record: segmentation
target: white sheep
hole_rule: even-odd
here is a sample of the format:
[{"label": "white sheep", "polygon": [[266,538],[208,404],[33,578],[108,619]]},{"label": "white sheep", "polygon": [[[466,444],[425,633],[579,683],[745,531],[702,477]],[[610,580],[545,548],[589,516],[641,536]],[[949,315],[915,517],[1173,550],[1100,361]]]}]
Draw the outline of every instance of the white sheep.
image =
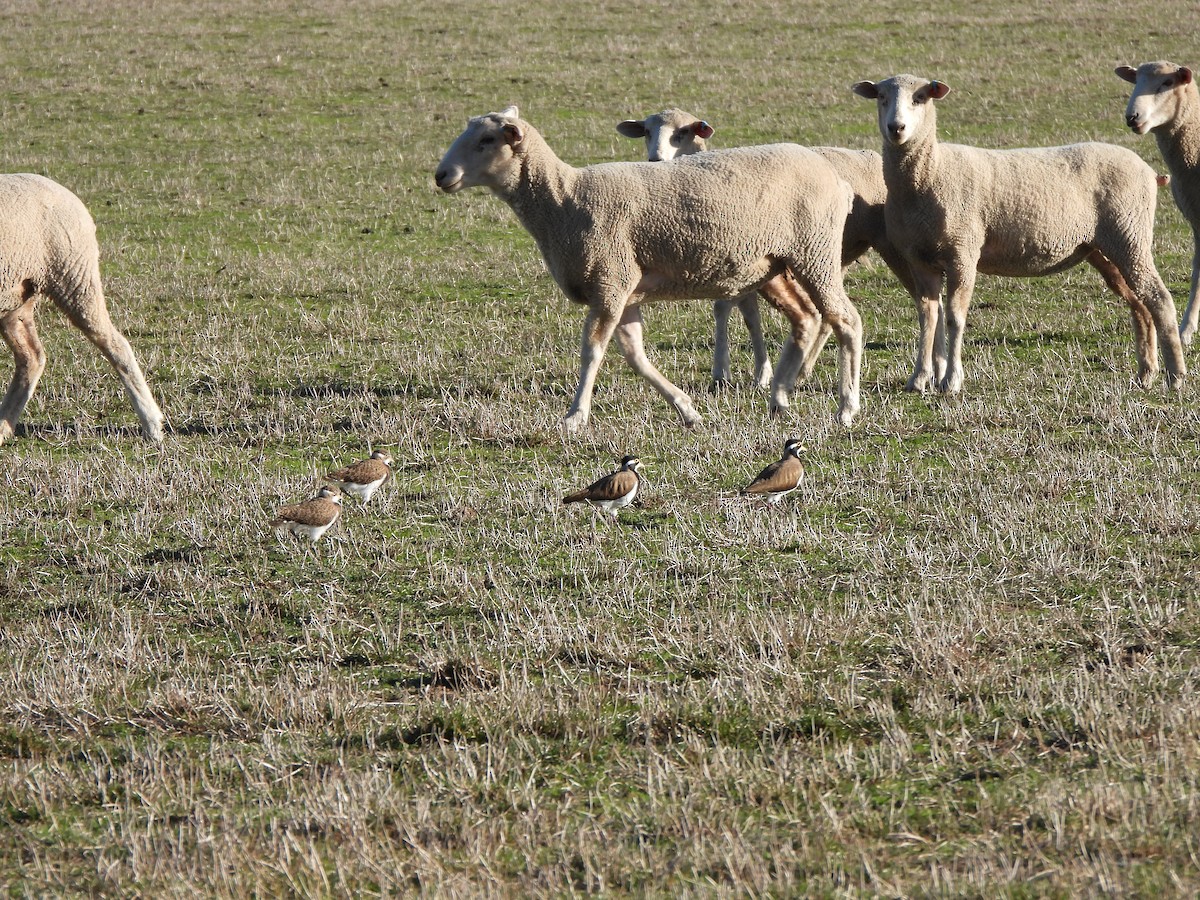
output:
[{"label": "white sheep", "polygon": [[34,322],[39,297],[48,296],[107,358],[121,379],[138,416],[144,438],[157,442],[162,440],[163,416],[149,389],[129,343],[111,322],[101,286],[98,248],[93,220],[81,200],[58,183],[36,174],[0,174],[0,332],[16,359],[13,378],[0,406],[0,444],[13,433],[46,365],[46,356]]},{"label": "white sheep", "polygon": [[1173,198],[1192,229],[1194,247],[1189,295],[1180,332],[1182,344],[1190,345],[1197,330],[1200,313],[1198,298],[1200,291],[1200,96],[1191,69],[1164,61],[1143,63],[1135,69],[1129,66],[1118,67],[1115,74],[1135,85],[1126,109],[1126,123],[1139,136],[1153,131],[1160,151],[1172,176],[1170,182]]},{"label": "white sheep", "polygon": [[[843,233],[842,256],[843,270],[871,249],[875,250],[914,298],[916,294],[908,264],[903,255],[887,238],[884,209],[887,192],[881,157],[877,152],[818,146],[810,148],[827,160],[854,192],[853,204]],[[707,149],[707,139],[715,132],[708,122],[677,108],[672,108],[640,120],[627,120],[618,124],[617,131],[629,137],[644,137],[650,161],[667,160]],[[748,293],[734,301],[716,301],[713,306],[717,321],[713,373],[714,382],[728,377],[729,363],[728,320],[734,303],[740,308],[751,332],[757,365],[760,353],[766,358],[759,325],[757,299],[755,293]],[[808,378],[830,333],[828,326],[823,326],[813,344],[796,355],[797,348],[785,347],[784,360],[788,368],[789,386],[797,380]],[[769,361],[766,365],[766,379],[771,378]]]},{"label": "white sheep", "polygon": [[[820,156],[802,147],[781,144],[696,154],[671,163],[621,162],[574,168],[561,161],[535,129],[512,108],[472,118],[447,151],[436,171],[436,184],[446,193],[483,185],[507,203],[537,243],[550,272],[569,299],[588,306],[583,329],[579,386],[563,425],[569,433],[587,424],[595,380],[603,353],[614,332],[627,361],[674,405],[686,425],[700,421],[691,401],[632,349],[641,344],[641,323],[635,306],[649,299],[730,298],[755,287],[790,319],[795,344],[808,347],[821,321],[799,306],[787,285],[792,277],[838,335],[840,346],[839,421],[848,426],[859,409],[862,322],[841,285],[841,234],[852,199],[850,189]],[[773,412],[788,406],[786,390],[775,376],[769,405]]]},{"label": "white sheep", "polygon": [[[645,140],[648,162],[666,161],[706,150],[707,140],[715,131],[709,123],[677,108],[669,108],[640,120],[625,120],[617,124],[616,130],[626,137]],[[739,310],[749,333],[754,360],[755,382],[758,387],[766,388],[770,384],[772,372],[762,328],[760,312],[756,293],[752,291],[731,300],[722,299],[714,301],[713,308],[716,323],[712,375],[714,387],[730,381],[729,321],[734,307]]]},{"label": "white sheep", "polygon": [[1171,295],[1156,271],[1151,253],[1157,184],[1154,171],[1131,150],[1102,143],[1084,143],[1061,147],[999,151],[937,142],[935,104],[949,93],[947,84],[900,74],[878,82],[863,81],[852,86],[855,93],[878,102],[878,122],[883,138],[884,173],[888,191],[885,213],[888,236],[906,255],[919,291],[920,339],[909,390],[924,390],[934,373],[933,355],[942,284],[946,281],[946,370],[937,387],[948,394],[962,390],[961,350],[966,316],[977,272],[1008,276],[1038,276],[1062,271],[1085,260],[1099,270],[1106,283],[1131,309],[1141,384],[1148,387],[1158,370],[1155,330],[1162,345],[1170,386],[1180,388],[1186,371]]}]

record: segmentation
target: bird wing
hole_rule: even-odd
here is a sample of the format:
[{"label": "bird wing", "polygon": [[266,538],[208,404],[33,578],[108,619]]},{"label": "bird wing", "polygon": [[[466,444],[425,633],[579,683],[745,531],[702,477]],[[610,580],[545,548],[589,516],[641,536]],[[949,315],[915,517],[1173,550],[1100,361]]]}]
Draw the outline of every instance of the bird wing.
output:
[{"label": "bird wing", "polygon": [[796,489],[804,473],[803,465],[799,459],[790,456],[767,465],[762,471],[742,492],[746,494],[776,493]]},{"label": "bird wing", "polygon": [[564,503],[583,501],[611,501],[623,497],[636,487],[638,480],[637,474],[629,470],[621,470],[603,477],[587,487],[563,498]]},{"label": "bird wing", "polygon": [[289,522],[312,526],[318,526],[332,523],[337,517],[340,511],[340,506],[324,498],[317,498],[282,509],[270,524],[274,527]]},{"label": "bird wing", "polygon": [[382,478],[386,479],[390,473],[390,469],[380,460],[374,458],[360,461],[328,474],[327,478],[332,481],[355,484],[370,484]]}]

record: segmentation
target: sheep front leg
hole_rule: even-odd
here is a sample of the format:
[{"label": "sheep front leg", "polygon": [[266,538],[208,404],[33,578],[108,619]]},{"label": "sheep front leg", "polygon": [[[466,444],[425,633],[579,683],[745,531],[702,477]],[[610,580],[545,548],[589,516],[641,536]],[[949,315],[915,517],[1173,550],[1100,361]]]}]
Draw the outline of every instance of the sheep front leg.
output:
[{"label": "sheep front leg", "polygon": [[582,333],[579,382],[573,402],[562,422],[564,433],[573,434],[585,427],[589,419],[591,403],[596,379],[605,351],[618,323],[617,317],[605,310],[591,306],[585,318]]},{"label": "sheep front leg", "polygon": [[624,310],[616,331],[617,342],[627,362],[636,373],[651,383],[656,390],[676,408],[684,427],[693,427],[701,423],[702,419],[688,396],[659,372],[646,356],[644,348],[643,323],[640,307],[636,305],[628,305]]},{"label": "sheep front leg", "polygon": [[945,326],[941,305],[942,275],[935,273],[913,272],[915,290],[913,294],[918,318],[918,338],[914,361],[913,371],[905,387],[905,391],[925,393],[931,383],[940,384],[945,374]]},{"label": "sheep front leg", "polygon": [[945,394],[954,394],[961,391],[964,380],[961,354],[965,330],[966,318],[973,292],[977,272],[973,265],[961,264],[950,269],[947,274],[945,343],[946,347],[946,368],[944,377],[940,380],[939,389]]},{"label": "sheep front leg", "polygon": [[712,389],[717,390],[725,386],[731,379],[730,358],[729,323],[734,304],[733,300],[722,299],[713,302],[713,312],[715,321],[714,346],[712,368]]},{"label": "sheep front leg", "polygon": [[1196,230],[1194,234],[1195,249],[1193,257],[1189,296],[1180,331],[1180,338],[1183,346],[1187,347],[1191,345],[1200,320],[1200,305],[1197,301],[1200,290],[1200,230]]},{"label": "sheep front leg", "polygon": [[770,384],[772,377],[772,367],[766,346],[757,298],[753,291],[742,295],[735,301],[746,325],[750,337],[755,369],[755,387],[766,389]]}]

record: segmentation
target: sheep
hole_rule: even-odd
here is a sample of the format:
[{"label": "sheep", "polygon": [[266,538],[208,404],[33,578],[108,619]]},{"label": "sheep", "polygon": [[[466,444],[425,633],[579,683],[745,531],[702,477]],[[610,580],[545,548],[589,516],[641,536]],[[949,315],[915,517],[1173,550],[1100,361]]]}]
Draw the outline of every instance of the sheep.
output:
[{"label": "sheep", "polygon": [[1157,184],[1154,171],[1130,149],[1094,142],[1061,147],[998,151],[937,142],[935,103],[950,93],[947,84],[904,74],[880,81],[855,83],[853,92],[878,103],[878,122],[883,138],[884,175],[888,191],[885,214],[888,238],[905,252],[919,291],[920,338],[909,390],[924,390],[930,381],[942,283],[946,281],[946,369],[936,388],[954,394],[964,385],[961,352],[965,319],[977,272],[1009,276],[1036,276],[1060,272],[1085,260],[1097,268],[1110,288],[1130,306],[1139,365],[1138,383],[1150,386],[1158,368],[1155,328],[1163,349],[1170,387],[1181,388],[1186,371],[1171,295],[1156,271],[1151,253]]},{"label": "sheep", "polygon": [[[843,270],[871,249],[875,250],[912,296],[917,297],[907,261],[887,237],[883,210],[887,192],[883,174],[882,158],[878,152],[818,146],[810,148],[827,160],[854,191],[854,202],[843,233],[842,254]],[[640,120],[626,120],[617,125],[618,132],[629,137],[644,137],[650,161],[667,160],[707,149],[707,140],[715,131],[708,122],[677,108],[672,108]],[[714,306],[717,322],[715,341],[713,376],[715,382],[729,375],[728,321],[732,304],[736,302],[746,318],[754,343],[757,366],[761,344],[761,329],[758,325],[758,308],[755,294],[749,293],[735,301],[715,301]],[[796,370],[789,380],[807,379],[830,332],[825,325],[811,347],[803,348],[799,356],[792,355],[802,348],[785,348],[784,358],[791,361],[790,369]],[[746,313],[753,309],[754,325]],[[769,380],[771,371],[768,361],[766,371]]]},{"label": "sheep", "polygon": [[[706,150],[707,140],[715,131],[709,123],[677,108],[669,108],[640,120],[625,120],[617,124],[616,131],[626,137],[645,140],[648,160],[652,162],[666,161]],[[763,333],[757,295],[753,290],[731,300],[721,299],[712,302],[716,325],[712,371],[713,387],[725,385],[730,379],[729,322],[734,307],[739,310],[749,332],[754,359],[755,385],[766,389],[771,382],[772,370]]]},{"label": "sheep", "polygon": [[[667,381],[636,351],[642,339],[637,305],[648,299],[729,298],[755,287],[790,319],[795,344],[808,347],[821,322],[795,299],[801,291],[837,334],[840,345],[839,421],[848,428],[859,409],[862,321],[841,285],[841,234],[852,199],[850,189],[818,154],[796,145],[780,144],[691,155],[668,166],[645,162],[617,162],[574,168],[561,161],[515,107],[471,118],[436,168],[435,183],[445,194],[483,185],[507,203],[536,241],[551,274],[568,298],[587,307],[582,336],[579,386],[562,426],[570,434],[587,424],[595,380],[605,348],[614,334],[629,364],[675,406],[685,426],[700,421],[690,399]],[[775,376],[768,409],[774,414],[788,405],[787,393]],[[788,288],[794,278],[800,291]]]},{"label": "sheep", "polygon": [[1166,61],[1147,62],[1135,68],[1122,65],[1115,70],[1118,76],[1135,85],[1126,109],[1126,123],[1138,135],[1154,132],[1158,146],[1171,174],[1170,184],[1174,200],[1192,229],[1194,247],[1189,295],[1180,331],[1181,343],[1188,347],[1192,343],[1200,318],[1200,193],[1200,96],[1191,69]]},{"label": "sheep", "polygon": [[16,360],[13,378],[0,406],[0,443],[12,435],[46,365],[46,354],[36,331],[35,314],[39,297],[48,296],[104,355],[119,374],[140,422],[143,436],[154,443],[163,441],[163,416],[150,391],[132,349],[110,320],[101,285],[95,225],[84,203],[66,187],[37,174],[0,175],[0,332]]}]

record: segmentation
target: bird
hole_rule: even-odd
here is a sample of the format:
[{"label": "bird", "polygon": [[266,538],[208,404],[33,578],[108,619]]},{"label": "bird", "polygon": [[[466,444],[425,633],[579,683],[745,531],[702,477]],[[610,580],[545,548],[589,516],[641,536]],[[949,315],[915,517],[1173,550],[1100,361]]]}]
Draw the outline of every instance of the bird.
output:
[{"label": "bird", "polygon": [[381,450],[375,450],[368,459],[358,461],[328,474],[325,478],[345,493],[358,499],[364,504],[370,500],[373,495],[391,476],[392,456]]},{"label": "bird", "polygon": [[563,497],[562,503],[585,502],[611,515],[614,521],[618,518],[619,510],[631,504],[637,495],[641,480],[639,469],[642,464],[640,458],[634,455],[626,455],[621,461],[620,466],[616,471],[604,476],[587,487]]},{"label": "bird", "polygon": [[804,448],[798,439],[792,438],[785,441],[782,458],[766,466],[741,492],[743,496],[763,496],[769,505],[774,505],[780,502],[784,496],[797,488],[804,477],[804,466],[798,455]]},{"label": "bird", "polygon": [[337,520],[341,512],[342,494],[336,487],[324,485],[316,496],[300,503],[282,508],[269,524],[279,536],[290,533],[306,537],[314,544]]}]

